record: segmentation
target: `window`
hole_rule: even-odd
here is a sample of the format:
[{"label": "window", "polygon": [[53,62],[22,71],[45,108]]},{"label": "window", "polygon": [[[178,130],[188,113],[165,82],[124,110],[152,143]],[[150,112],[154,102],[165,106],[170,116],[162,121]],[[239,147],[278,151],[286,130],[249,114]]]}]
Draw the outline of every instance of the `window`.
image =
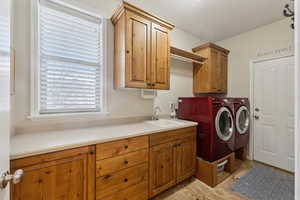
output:
[{"label": "window", "polygon": [[9,73],[10,57],[10,34],[9,19],[6,18],[2,16],[0,16],[0,62],[1,70],[8,71]]},{"label": "window", "polygon": [[38,18],[37,35],[33,38],[39,42],[35,45],[37,52],[37,59],[34,68],[35,75],[34,90],[34,111],[35,115],[39,115],[63,113],[96,112],[104,112],[104,79],[105,75],[104,62],[104,32],[103,19],[92,15],[67,5],[48,0],[40,0],[39,7]]}]

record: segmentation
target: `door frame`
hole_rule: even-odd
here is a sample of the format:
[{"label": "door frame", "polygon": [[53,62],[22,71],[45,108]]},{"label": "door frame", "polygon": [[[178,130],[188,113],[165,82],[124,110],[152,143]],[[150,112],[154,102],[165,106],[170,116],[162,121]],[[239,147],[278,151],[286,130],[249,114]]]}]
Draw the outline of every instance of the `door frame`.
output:
[{"label": "door frame", "polygon": [[249,148],[248,159],[250,160],[254,160],[254,118],[254,76],[254,65],[261,62],[276,60],[285,58],[294,57],[294,53],[291,53],[291,54],[275,56],[267,58],[258,58],[250,60],[250,98],[249,96],[250,104],[250,129]]}]

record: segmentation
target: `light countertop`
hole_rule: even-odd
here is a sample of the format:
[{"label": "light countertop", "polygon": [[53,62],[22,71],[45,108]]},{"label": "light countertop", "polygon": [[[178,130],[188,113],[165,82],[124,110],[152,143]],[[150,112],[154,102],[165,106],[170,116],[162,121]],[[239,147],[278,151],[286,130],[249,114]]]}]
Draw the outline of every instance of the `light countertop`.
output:
[{"label": "light countertop", "polygon": [[154,133],[194,126],[198,123],[188,121],[180,120],[170,120],[175,122],[170,125],[166,125],[163,118],[162,124],[158,124],[147,121],[132,123],[108,125],[105,126],[80,129],[75,129],[56,131],[51,131],[41,132],[29,134],[21,134],[12,136],[11,140],[10,159],[17,159],[35,155],[69,149],[79,147],[113,141],[137,136],[148,135]]}]

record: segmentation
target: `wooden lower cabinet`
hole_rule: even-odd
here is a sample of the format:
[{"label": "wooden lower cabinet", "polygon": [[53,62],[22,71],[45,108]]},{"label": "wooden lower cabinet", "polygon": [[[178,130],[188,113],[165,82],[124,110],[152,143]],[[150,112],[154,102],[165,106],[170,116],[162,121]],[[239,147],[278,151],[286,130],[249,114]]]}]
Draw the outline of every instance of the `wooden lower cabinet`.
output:
[{"label": "wooden lower cabinet", "polygon": [[[176,184],[190,177],[195,173],[196,167],[196,128],[192,133],[190,129],[183,129],[179,131],[177,130],[172,132],[160,133],[161,134],[173,135],[175,138],[182,138],[162,144],[152,146],[150,149],[149,167],[150,175],[149,179],[150,197],[152,197],[158,194]],[[153,141],[156,136],[154,135],[153,140],[150,137],[150,141]],[[178,137],[175,136],[178,134]]]},{"label": "wooden lower cabinet", "polygon": [[13,161],[11,163],[12,171],[22,168],[24,172],[21,183],[12,186],[11,200],[94,200],[95,196],[95,191],[94,190],[95,186],[94,147],[85,147],[77,149],[31,157]]},{"label": "wooden lower cabinet", "polygon": [[148,198],[148,181],[145,181],[141,183],[133,186],[121,191],[115,193],[108,197],[102,199],[105,200],[147,200]]},{"label": "wooden lower cabinet", "polygon": [[176,184],[176,162],[175,158],[176,154],[175,143],[171,142],[169,143],[163,144],[155,146],[150,149],[150,195],[151,197],[163,191]]},{"label": "wooden lower cabinet", "polygon": [[106,200],[110,199],[117,200],[148,200],[149,165],[148,163],[149,153],[149,136],[143,136],[116,141],[97,145],[96,158],[96,200]]},{"label": "wooden lower cabinet", "polygon": [[176,149],[176,172],[177,182],[180,182],[191,176],[195,174],[196,168],[196,136],[194,135],[193,137],[189,137],[180,141]]},{"label": "wooden lower cabinet", "polygon": [[193,175],[195,171],[196,151],[196,127],[182,129],[122,140],[101,144],[34,156],[11,161],[11,173],[20,168],[24,170],[24,175],[20,184],[12,185],[11,194],[11,200],[146,200],[162,192],[181,181]]},{"label": "wooden lower cabinet", "polygon": [[107,197],[111,196],[132,186],[134,186],[143,182],[148,182],[148,163],[147,163],[140,165],[130,168],[123,170],[117,172],[112,174],[108,174],[99,178],[97,178],[96,185],[96,199],[104,199]]}]

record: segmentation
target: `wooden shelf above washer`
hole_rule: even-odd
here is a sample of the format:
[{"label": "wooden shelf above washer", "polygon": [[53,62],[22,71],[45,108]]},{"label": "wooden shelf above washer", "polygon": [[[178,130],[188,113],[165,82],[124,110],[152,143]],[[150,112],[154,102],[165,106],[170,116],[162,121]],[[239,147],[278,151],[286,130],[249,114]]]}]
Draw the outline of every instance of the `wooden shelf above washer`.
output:
[{"label": "wooden shelf above washer", "polygon": [[192,62],[200,64],[204,64],[202,63],[207,59],[197,54],[187,51],[174,47],[170,47],[171,55],[173,58],[188,62]]}]

